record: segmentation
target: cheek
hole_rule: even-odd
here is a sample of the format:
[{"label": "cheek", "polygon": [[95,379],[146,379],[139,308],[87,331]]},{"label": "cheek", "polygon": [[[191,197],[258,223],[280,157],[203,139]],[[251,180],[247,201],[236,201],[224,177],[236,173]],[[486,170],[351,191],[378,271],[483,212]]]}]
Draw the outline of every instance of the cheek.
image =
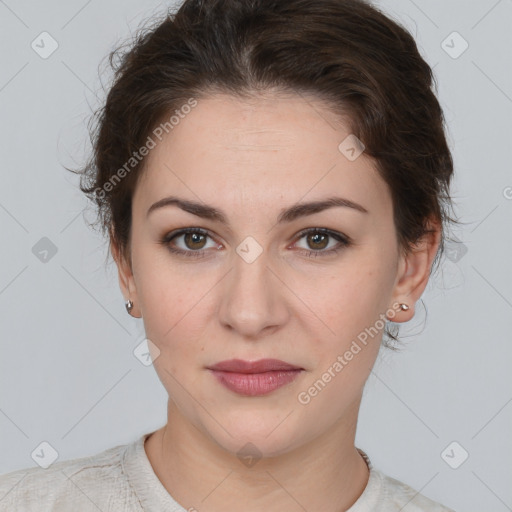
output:
[{"label": "cheek", "polygon": [[336,400],[337,394],[349,397],[364,384],[373,366],[381,345],[382,335],[385,324],[381,316],[388,308],[389,293],[390,289],[388,273],[384,271],[373,262],[377,271],[368,270],[373,266],[369,261],[367,265],[355,265],[318,282],[323,293],[308,291],[310,297],[305,301],[322,321],[315,316],[309,322],[311,338],[314,342],[309,344],[308,350],[312,356],[315,379],[321,379],[321,384],[328,381],[324,395],[324,401]]},{"label": "cheek", "polygon": [[[312,317],[309,323],[312,342],[308,343],[306,349],[311,357],[311,373],[300,390],[302,398],[297,397],[300,404],[305,407],[310,417],[322,417],[328,422],[337,420],[339,416],[352,402],[358,398],[376,360],[381,344],[383,321],[377,322],[382,304],[379,298],[379,282],[375,279],[368,279],[368,274],[352,272],[344,278],[330,279],[322,294],[318,294],[313,307],[322,321]],[[313,323],[322,326],[318,329],[312,327]]]},{"label": "cheek", "polygon": [[[180,341],[184,332],[190,327],[191,320],[202,307],[200,299],[203,294],[201,283],[193,282],[171,264],[169,259],[160,248],[153,251],[139,251],[137,262],[137,295],[143,310],[143,319],[147,337],[155,343],[162,351],[174,344],[183,345]],[[188,338],[194,335],[189,332]]]},{"label": "cheek", "polygon": [[309,299],[313,309],[329,328],[333,337],[346,339],[347,337],[356,336],[358,332],[375,323],[380,313],[385,312],[388,306],[387,302],[390,289],[386,273],[369,270],[369,266],[358,265],[323,280],[321,291],[319,288]]}]

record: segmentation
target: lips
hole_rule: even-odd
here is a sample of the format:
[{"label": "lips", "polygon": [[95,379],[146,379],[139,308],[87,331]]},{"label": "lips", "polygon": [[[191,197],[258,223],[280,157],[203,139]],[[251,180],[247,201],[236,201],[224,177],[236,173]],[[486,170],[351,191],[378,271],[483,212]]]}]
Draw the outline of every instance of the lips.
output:
[{"label": "lips", "polygon": [[258,396],[268,394],[293,381],[302,373],[304,369],[276,359],[263,359],[253,362],[236,359],[223,361],[208,368],[221,384],[230,390],[240,395],[251,396]]},{"label": "lips", "polygon": [[301,370],[302,368],[277,359],[263,359],[251,362],[238,359],[233,359],[220,362],[207,368],[218,371],[248,374],[263,373],[273,371],[284,371]]}]

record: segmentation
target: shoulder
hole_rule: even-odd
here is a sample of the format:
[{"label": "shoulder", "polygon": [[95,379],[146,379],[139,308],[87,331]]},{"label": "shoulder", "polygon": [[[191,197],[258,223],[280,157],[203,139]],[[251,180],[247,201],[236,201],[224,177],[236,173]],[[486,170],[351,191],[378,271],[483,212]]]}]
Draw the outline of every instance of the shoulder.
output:
[{"label": "shoulder", "polygon": [[374,470],[381,483],[383,499],[387,506],[386,511],[398,511],[403,509],[409,512],[455,512],[454,510],[447,507],[426,497],[413,488],[408,485],[377,470]]},{"label": "shoulder", "polygon": [[125,507],[130,501],[130,488],[123,473],[122,458],[126,445],[118,445],[95,455],[56,462],[46,469],[39,467],[31,467],[0,475],[0,512],[16,510],[46,512],[77,510],[84,511],[137,510],[141,509]]}]

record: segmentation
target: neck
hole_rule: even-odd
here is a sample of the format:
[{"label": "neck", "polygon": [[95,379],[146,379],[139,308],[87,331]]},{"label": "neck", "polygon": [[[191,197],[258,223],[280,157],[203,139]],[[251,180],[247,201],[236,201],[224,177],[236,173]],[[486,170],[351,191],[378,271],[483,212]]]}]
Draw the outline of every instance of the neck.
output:
[{"label": "neck", "polygon": [[146,440],[145,449],[154,471],[171,496],[186,509],[208,512],[235,512],[243,508],[246,512],[294,510],[322,510],[326,512],[343,512],[355,503],[367,485],[369,473],[366,463],[354,445],[355,431],[360,401],[360,397],[347,416],[338,421],[329,431],[299,447],[278,456],[260,458],[252,464],[243,464],[236,454],[227,451],[185,419],[169,399],[168,416],[170,421]]}]

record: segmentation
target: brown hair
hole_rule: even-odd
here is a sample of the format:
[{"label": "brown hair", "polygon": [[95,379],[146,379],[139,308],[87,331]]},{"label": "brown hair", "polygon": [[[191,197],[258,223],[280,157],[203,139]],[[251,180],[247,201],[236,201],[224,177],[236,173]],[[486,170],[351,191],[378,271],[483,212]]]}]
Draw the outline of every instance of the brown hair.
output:
[{"label": "brown hair", "polygon": [[[399,247],[404,252],[411,249],[429,230],[429,219],[441,224],[442,237],[434,263],[438,263],[444,251],[445,224],[457,221],[448,214],[451,203],[449,188],[453,172],[453,160],[445,138],[443,112],[431,87],[436,84],[431,68],[420,55],[412,35],[397,22],[363,0],[186,0],[176,12],[168,11],[162,19],[138,31],[128,47],[122,46],[110,53],[110,64],[115,74],[104,105],[92,120],[95,124],[91,132],[93,151],[90,161],[79,171],[82,175],[80,189],[96,204],[100,226],[130,262],[131,201],[145,160],[133,159],[157,125],[192,99],[223,92],[243,99],[270,90],[311,95],[326,102],[335,113],[347,119],[349,131],[363,141],[366,156],[373,157],[377,170],[390,188]],[[389,330],[385,332],[391,339],[398,340]]]}]

